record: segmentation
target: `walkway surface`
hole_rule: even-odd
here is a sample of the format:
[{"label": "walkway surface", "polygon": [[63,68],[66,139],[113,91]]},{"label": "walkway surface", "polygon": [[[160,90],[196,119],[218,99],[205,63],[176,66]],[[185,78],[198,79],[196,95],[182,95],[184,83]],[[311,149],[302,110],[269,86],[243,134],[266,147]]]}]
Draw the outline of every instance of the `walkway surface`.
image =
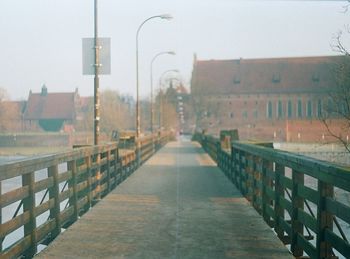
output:
[{"label": "walkway surface", "polygon": [[234,186],[226,178],[209,157],[197,144],[187,141],[170,142],[125,181],[74,224],[63,233],[36,257],[41,258],[293,258],[272,231]]}]

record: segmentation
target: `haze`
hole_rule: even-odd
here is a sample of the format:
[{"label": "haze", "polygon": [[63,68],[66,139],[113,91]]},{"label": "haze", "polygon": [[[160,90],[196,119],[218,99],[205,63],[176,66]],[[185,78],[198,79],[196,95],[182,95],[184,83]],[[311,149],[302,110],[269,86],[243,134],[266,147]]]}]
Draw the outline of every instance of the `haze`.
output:
[{"label": "haze", "polygon": [[[101,89],[110,88],[124,94],[135,95],[135,36],[138,26],[147,18],[154,15],[169,13],[175,18],[171,21],[153,20],[145,25],[140,33],[140,92],[142,97],[149,97],[150,73],[150,62],[155,54],[162,51],[176,51],[176,56],[166,55],[159,57],[154,65],[154,76],[156,83],[163,71],[170,69],[180,69],[182,80],[188,88],[193,64],[193,53],[197,53],[198,59],[221,59],[307,56],[332,55],[336,54],[331,47],[333,36],[349,22],[349,13],[342,12],[346,1],[279,1],[177,0],[125,1],[99,0],[99,37],[110,37],[112,50],[112,74],[101,78]],[[43,83],[47,85],[49,92],[72,92],[77,87],[82,96],[93,96],[93,77],[82,75],[82,37],[93,37],[93,1],[81,0],[2,0],[0,4],[0,31],[1,35],[0,50],[0,87],[6,89],[12,100],[26,99],[30,90],[39,92]]]}]

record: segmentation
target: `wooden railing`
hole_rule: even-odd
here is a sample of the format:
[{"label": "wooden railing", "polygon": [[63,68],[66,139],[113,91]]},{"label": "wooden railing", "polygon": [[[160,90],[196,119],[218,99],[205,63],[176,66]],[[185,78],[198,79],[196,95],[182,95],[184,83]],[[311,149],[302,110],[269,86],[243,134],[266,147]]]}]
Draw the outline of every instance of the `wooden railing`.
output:
[{"label": "wooden railing", "polygon": [[233,142],[231,150],[221,149],[219,139],[203,135],[198,138],[203,146],[230,180],[231,180],[262,216],[265,221],[273,228],[277,235],[286,245],[290,245],[290,250],[295,257],[301,257],[307,255],[311,258],[335,258],[339,257],[350,258],[349,232],[350,222],[350,171],[330,163],[287,152],[281,151],[255,144]]},{"label": "wooden railing", "polygon": [[[0,165],[0,245],[1,251],[0,258],[16,258],[22,256],[30,259],[36,252],[40,244],[47,244],[60,234],[61,230],[68,227],[73,223],[133,172],[137,168],[136,155],[138,151],[134,149],[130,150],[119,150],[116,143],[103,145],[79,148],[68,152],[29,159]],[[139,139],[140,144],[141,163],[145,162],[152,154],[169,140],[169,133],[144,137]]]}]

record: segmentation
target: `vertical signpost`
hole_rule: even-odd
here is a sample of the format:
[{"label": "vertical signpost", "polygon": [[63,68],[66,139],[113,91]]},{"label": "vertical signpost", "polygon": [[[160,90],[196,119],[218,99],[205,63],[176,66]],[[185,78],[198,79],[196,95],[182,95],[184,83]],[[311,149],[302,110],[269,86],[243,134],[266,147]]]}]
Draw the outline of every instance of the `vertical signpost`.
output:
[{"label": "vertical signpost", "polygon": [[98,0],[94,0],[94,55],[95,59],[94,66],[94,115],[94,145],[98,145],[99,143],[99,133],[100,129],[99,126],[100,114],[99,107],[100,109],[99,90],[99,69],[100,65],[99,58],[99,53],[100,47],[98,37],[98,8],[97,4]]},{"label": "vertical signpost", "polygon": [[94,145],[98,145],[99,143],[100,127],[99,123],[100,119],[100,109],[99,86],[99,75],[104,74],[110,74],[111,67],[110,52],[110,38],[98,38],[98,0],[94,0],[94,38],[82,38],[83,52],[83,75],[94,75]]}]

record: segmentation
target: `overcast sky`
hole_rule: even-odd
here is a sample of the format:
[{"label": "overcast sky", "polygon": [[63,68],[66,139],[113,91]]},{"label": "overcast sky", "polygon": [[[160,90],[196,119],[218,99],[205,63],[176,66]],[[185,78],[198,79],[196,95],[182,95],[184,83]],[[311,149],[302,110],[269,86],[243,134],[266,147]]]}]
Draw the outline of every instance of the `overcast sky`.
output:
[{"label": "overcast sky", "polygon": [[[144,98],[150,95],[150,63],[154,55],[162,51],[174,50],[177,56],[162,55],[154,62],[154,81],[157,86],[160,74],[169,69],[180,69],[182,79],[188,87],[192,70],[194,52],[200,60],[214,59],[257,58],[332,55],[336,54],[330,46],[335,33],[349,23],[350,13],[342,13],[345,1],[281,1],[195,0],[124,0],[99,0],[99,36],[111,38],[111,50],[112,73],[101,77],[101,89],[110,88],[124,94],[135,95],[135,37],[138,26],[147,18],[154,15],[168,13],[175,17],[170,21],[154,19],[145,24],[140,33],[139,41],[140,61],[140,93]],[[93,76],[82,76],[82,38],[93,36],[93,0],[0,0],[0,87],[6,89],[12,100],[27,99],[30,90],[38,93],[45,82],[49,92],[73,92],[77,87],[82,96],[93,95]]]}]

